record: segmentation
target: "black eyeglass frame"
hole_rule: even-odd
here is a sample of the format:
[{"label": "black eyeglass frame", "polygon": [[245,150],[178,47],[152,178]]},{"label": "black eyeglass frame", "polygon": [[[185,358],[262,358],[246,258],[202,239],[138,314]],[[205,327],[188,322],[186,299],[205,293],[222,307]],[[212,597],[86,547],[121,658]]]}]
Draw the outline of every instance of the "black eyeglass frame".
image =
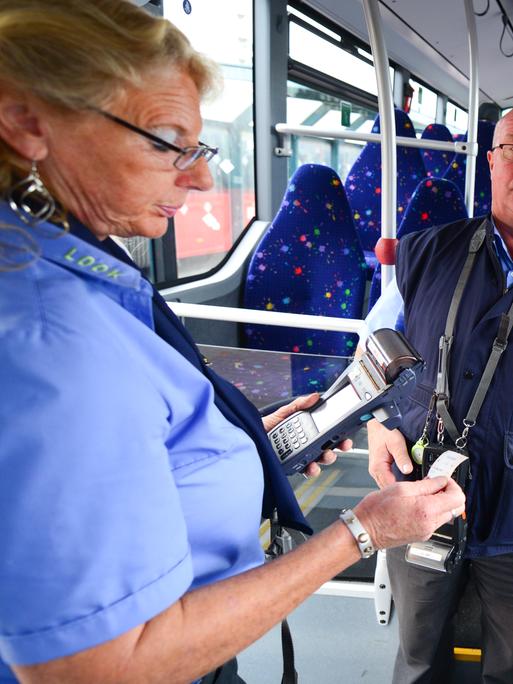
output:
[{"label": "black eyeglass frame", "polygon": [[504,147],[508,147],[513,149],[513,143],[502,143],[492,147],[491,150],[492,152],[499,148],[501,149],[501,152],[503,152]]},{"label": "black eyeglass frame", "polygon": [[[169,150],[178,153],[177,158],[173,161],[173,165],[180,170],[186,170],[192,167],[200,158],[204,158],[208,162],[219,152],[219,148],[206,145],[200,141],[198,146],[193,146],[181,147],[168,142],[161,138],[107,111],[97,108],[92,108],[92,110],[119,125],[124,127]],[[185,156],[192,153],[192,157],[187,161]]]}]

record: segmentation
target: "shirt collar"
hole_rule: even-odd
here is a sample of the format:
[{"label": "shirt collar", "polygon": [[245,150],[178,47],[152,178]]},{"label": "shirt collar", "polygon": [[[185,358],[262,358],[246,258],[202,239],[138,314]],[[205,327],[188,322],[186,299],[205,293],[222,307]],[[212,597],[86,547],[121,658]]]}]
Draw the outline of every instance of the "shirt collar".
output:
[{"label": "shirt collar", "polygon": [[513,270],[513,260],[510,255],[507,248],[503,238],[498,230],[494,221],[493,216],[491,216],[491,221],[494,231],[496,251],[502,266],[504,270],[508,272]]},{"label": "shirt collar", "polygon": [[100,281],[106,286],[112,288],[127,288],[139,291],[148,291],[151,295],[151,286],[143,277],[138,269],[117,259],[103,250],[97,238],[74,217],[70,217],[71,232],[67,232],[49,222],[42,222],[35,227],[28,227],[6,203],[0,203],[0,222],[4,224],[4,230],[11,226],[24,230],[37,245],[40,250],[40,257],[57,264],[82,276]]}]

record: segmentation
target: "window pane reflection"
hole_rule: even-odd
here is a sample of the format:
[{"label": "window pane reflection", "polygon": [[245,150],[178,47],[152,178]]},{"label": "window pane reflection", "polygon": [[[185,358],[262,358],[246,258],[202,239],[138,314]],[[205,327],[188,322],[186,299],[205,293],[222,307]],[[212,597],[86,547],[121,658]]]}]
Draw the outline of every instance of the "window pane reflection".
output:
[{"label": "window pane reflection", "polygon": [[[181,3],[169,0],[164,0],[164,15],[185,33],[195,48],[221,65],[224,82],[223,92],[215,101],[202,103],[202,113],[204,124],[201,137],[207,144],[219,147],[220,152],[210,163],[215,186],[208,192],[190,192],[185,204],[175,218],[175,228],[178,274],[179,278],[204,273],[219,264],[255,214],[253,110],[253,21],[251,0],[218,0],[214,3],[208,0],[195,0],[192,13],[187,15],[183,12]],[[222,41],[213,27],[218,25],[222,16]]]}]

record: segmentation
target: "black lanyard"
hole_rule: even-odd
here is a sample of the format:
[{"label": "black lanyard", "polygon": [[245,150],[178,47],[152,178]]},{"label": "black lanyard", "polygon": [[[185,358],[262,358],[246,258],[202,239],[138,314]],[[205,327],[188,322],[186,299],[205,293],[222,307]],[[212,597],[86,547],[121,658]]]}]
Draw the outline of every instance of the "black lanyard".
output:
[{"label": "black lanyard", "polygon": [[477,417],[481,408],[502,354],[507,347],[509,335],[513,325],[513,303],[507,313],[501,315],[498,331],[496,336],[485,368],[467,414],[463,421],[464,426],[461,436],[448,410],[450,398],[449,381],[450,356],[454,337],[454,328],[461,300],[478,252],[483,245],[486,235],[487,218],[477,228],[470,242],[468,254],[457,283],[450,306],[444,333],[440,338],[438,363],[437,382],[433,397],[432,406],[436,405],[438,423],[437,430],[439,443],[443,442],[444,433],[445,429],[458,449],[466,448],[468,431],[475,426]]}]

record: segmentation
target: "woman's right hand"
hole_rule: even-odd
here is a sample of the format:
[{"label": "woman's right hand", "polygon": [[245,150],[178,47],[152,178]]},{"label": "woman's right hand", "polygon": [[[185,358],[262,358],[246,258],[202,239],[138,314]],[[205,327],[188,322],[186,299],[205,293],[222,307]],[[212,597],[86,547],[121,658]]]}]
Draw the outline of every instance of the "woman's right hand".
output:
[{"label": "woman's right hand", "polygon": [[462,514],[465,509],[465,496],[462,490],[452,478],[436,477],[413,482],[397,482],[379,491],[370,493],[354,508],[354,512],[371,537],[375,547],[380,549],[399,546],[415,541],[427,540],[437,528]]},{"label": "woman's right hand", "polygon": [[411,473],[413,468],[411,460],[407,450],[405,439],[398,429],[390,430],[386,428],[374,418],[367,423],[369,454],[369,472],[380,488],[387,486],[396,482],[392,469],[394,461],[402,473],[407,474]]}]

